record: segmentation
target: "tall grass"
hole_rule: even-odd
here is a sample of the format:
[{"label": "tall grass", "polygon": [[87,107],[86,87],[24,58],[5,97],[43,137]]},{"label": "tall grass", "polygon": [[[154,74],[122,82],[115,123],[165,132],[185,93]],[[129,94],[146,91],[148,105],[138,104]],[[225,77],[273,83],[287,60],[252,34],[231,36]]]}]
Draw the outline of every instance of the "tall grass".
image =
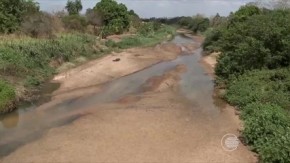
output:
[{"label": "tall grass", "polygon": [[12,39],[0,40],[0,75],[5,77],[6,76],[14,76],[22,78],[29,76],[34,76],[38,78],[43,79],[51,75],[54,71],[53,67],[49,65],[51,61],[56,60],[63,62],[69,61],[79,56],[89,56],[97,53],[94,47],[96,40],[94,36],[83,34],[68,34],[62,35],[54,39],[38,39],[28,38]]},{"label": "tall grass", "polygon": [[[98,48],[95,47],[97,41],[95,36],[75,33],[76,34],[66,34],[60,35],[54,39],[36,39],[28,37],[15,38],[11,37],[0,37],[0,75],[1,79],[8,80],[13,83],[20,83],[27,87],[32,87],[39,84],[54,74],[57,67],[61,65],[64,62],[68,62],[80,56],[90,57],[98,55]],[[0,79],[0,113],[6,111],[10,108],[13,107],[16,96],[13,87]],[[52,65],[52,62],[58,62],[58,65]],[[12,77],[13,81],[10,81]]]}]

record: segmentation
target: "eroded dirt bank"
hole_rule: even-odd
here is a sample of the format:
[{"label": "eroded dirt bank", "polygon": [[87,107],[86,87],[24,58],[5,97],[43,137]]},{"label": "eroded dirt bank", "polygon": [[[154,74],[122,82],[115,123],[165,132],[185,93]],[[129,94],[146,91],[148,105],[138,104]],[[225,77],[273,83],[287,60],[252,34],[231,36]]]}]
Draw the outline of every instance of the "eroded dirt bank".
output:
[{"label": "eroded dirt bank", "polygon": [[[57,94],[64,95],[61,91],[79,93],[80,90],[84,94],[92,93],[92,90],[102,92],[99,96],[93,95],[90,100],[81,101],[88,97],[73,100],[72,105],[59,106],[73,115],[77,114],[82,116],[71,124],[48,130],[40,138],[20,147],[9,155],[3,158],[0,162],[109,162],[159,162],[163,163],[174,162],[242,162],[256,162],[255,156],[242,143],[234,152],[226,152],[221,145],[221,139],[225,134],[230,133],[238,135],[238,130],[240,126],[240,122],[233,109],[213,97],[213,83],[200,63],[200,48],[195,54],[178,58],[172,62],[164,63],[132,75],[113,82],[107,87],[102,87],[97,84],[119,77],[123,65],[117,66],[115,62],[106,68],[94,67],[103,63],[110,63],[116,57],[98,60],[71,71],[71,74],[62,79],[58,77],[59,80],[63,80],[64,85]],[[118,91],[123,91],[123,87],[127,90],[138,86],[137,92],[128,94],[112,102],[104,102],[99,98],[117,96]],[[132,67],[144,68],[138,60],[131,61],[123,71],[131,72],[138,71]],[[112,68],[118,72],[112,77],[107,77],[103,72]],[[144,77],[160,69],[164,69],[154,76],[148,79]],[[151,52],[147,50],[138,55],[147,58],[146,54]],[[152,59],[152,63],[159,62],[164,57]],[[191,41],[179,45],[195,46]],[[140,82],[143,76],[145,82],[136,86],[135,82]],[[89,85],[98,85],[86,89],[78,89]],[[77,73],[81,73],[82,77],[78,78]],[[76,86],[78,91],[72,91]],[[75,111],[75,107],[82,108]],[[158,55],[155,51],[152,56]],[[89,73],[92,68],[94,73]],[[84,103],[91,103],[85,106]],[[74,84],[74,79],[78,84]]]}]

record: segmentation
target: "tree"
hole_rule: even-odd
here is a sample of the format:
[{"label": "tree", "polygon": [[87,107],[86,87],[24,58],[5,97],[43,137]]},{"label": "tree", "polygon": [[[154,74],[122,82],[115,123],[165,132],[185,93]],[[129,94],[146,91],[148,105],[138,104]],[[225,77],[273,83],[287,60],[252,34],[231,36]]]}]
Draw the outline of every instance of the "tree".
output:
[{"label": "tree", "polygon": [[130,10],[129,12],[130,22],[131,26],[135,28],[139,28],[141,25],[141,20],[139,16],[133,11],[135,10]]},{"label": "tree", "polygon": [[119,34],[123,32],[129,28],[130,24],[130,16],[128,10],[127,12],[127,8],[123,3],[119,4],[114,0],[101,0],[99,3],[98,2],[94,8],[94,10],[95,10],[102,15],[104,25],[103,30],[103,32],[102,32],[104,36],[111,34]]},{"label": "tree", "polygon": [[66,6],[67,7],[65,7],[69,14],[70,15],[75,15],[79,14],[79,13],[83,8],[81,0],[77,0],[73,1],[72,0],[68,0]]},{"label": "tree", "polygon": [[199,32],[203,32],[208,28],[210,23],[209,19],[204,17],[205,16],[199,15],[197,15],[193,17],[192,20],[192,21],[189,28],[195,33]]},{"label": "tree", "polygon": [[192,18],[190,17],[182,17],[179,21],[178,23],[179,25],[188,27],[191,23],[192,22]]},{"label": "tree", "polygon": [[51,15],[47,13],[42,12],[38,12],[40,13],[29,15],[31,16],[27,16],[21,25],[21,31],[28,35],[32,36],[33,37],[48,37],[52,36],[54,30],[55,24],[53,23],[53,19]]},{"label": "tree", "polygon": [[39,3],[32,0],[27,0],[25,4],[24,2],[24,7],[26,14],[26,15],[30,15],[39,13],[40,11]]},{"label": "tree", "polygon": [[16,31],[19,27],[24,18],[24,17],[33,12],[39,12],[39,7],[38,3],[37,3],[32,0],[1,0],[0,3],[0,32],[3,33],[10,33]]},{"label": "tree", "polygon": [[94,30],[96,26],[101,26],[103,23],[102,15],[97,11],[93,9],[89,9],[91,8],[87,9],[86,13],[86,17],[89,24],[94,26]]},{"label": "tree", "polygon": [[[219,58],[219,61],[216,67],[216,73],[218,76],[226,79],[232,75],[240,75],[247,71],[255,69],[264,69],[262,68],[274,69],[282,67],[288,67],[290,64],[290,57],[289,53],[290,49],[290,39],[289,35],[290,31],[290,10],[278,10],[251,12],[257,10],[247,10],[242,8],[234,14],[233,17],[240,16],[237,18],[244,18],[242,19],[238,19],[230,26],[226,28],[218,29],[212,37],[210,37],[206,40],[205,49],[209,49],[209,46],[217,46],[222,53]],[[211,44],[210,40],[216,42]]]}]

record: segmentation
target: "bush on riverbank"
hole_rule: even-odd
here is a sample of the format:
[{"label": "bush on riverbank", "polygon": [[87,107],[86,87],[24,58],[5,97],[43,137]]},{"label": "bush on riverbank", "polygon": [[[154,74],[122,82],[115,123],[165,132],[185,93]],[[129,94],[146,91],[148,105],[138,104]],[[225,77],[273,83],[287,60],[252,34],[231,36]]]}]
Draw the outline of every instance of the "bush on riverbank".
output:
[{"label": "bush on riverbank", "polygon": [[289,115],[290,111],[290,69],[279,69],[277,70],[265,70],[248,72],[240,76],[231,78],[228,83],[225,97],[228,102],[239,107],[241,111],[241,116],[244,121],[244,129],[242,132],[247,144],[251,146],[253,150],[259,154],[262,161],[265,162],[290,162],[290,119]]},{"label": "bush on riverbank", "polygon": [[244,107],[248,104],[254,102],[268,103],[272,103],[276,104],[285,109],[290,111],[290,69],[279,69],[277,70],[272,70],[252,71],[244,74],[238,77],[235,77],[229,80],[225,97],[230,103],[239,107]]},{"label": "bush on riverbank", "polygon": [[9,111],[10,111],[14,106],[15,108],[14,103],[16,96],[14,88],[9,84],[6,82],[2,80],[0,80],[0,114]]},{"label": "bush on riverbank", "polygon": [[230,103],[238,107],[241,111],[241,117],[244,121],[244,129],[242,132],[247,144],[251,146],[254,151],[258,153],[262,162],[290,162],[290,119],[289,115],[290,107],[290,59],[289,54],[290,46],[289,42],[290,30],[290,10],[274,10],[260,9],[255,6],[250,5],[242,7],[235,13],[229,16],[227,22],[209,32],[203,45],[205,50],[221,52],[215,71],[217,78],[217,84],[226,87],[225,99]]},{"label": "bush on riverbank", "polygon": [[243,135],[247,143],[253,147],[252,149],[260,154],[261,160],[264,162],[285,162],[285,163],[290,161],[290,121],[289,117],[281,107],[275,104],[257,102],[249,104],[244,107],[242,112],[242,116],[241,116],[244,121],[244,126]]},{"label": "bush on riverbank", "polygon": [[250,7],[243,7],[231,16],[226,24],[211,32],[205,41],[204,48],[211,51],[220,50],[222,54],[220,55],[218,63],[216,67],[216,74],[220,77],[226,79],[232,75],[239,75],[244,73],[249,70],[260,69],[264,68],[271,69],[286,67],[290,65],[289,49],[290,49],[289,39],[290,33],[290,10],[275,10],[271,11],[267,10],[265,11],[256,7],[248,6]]}]

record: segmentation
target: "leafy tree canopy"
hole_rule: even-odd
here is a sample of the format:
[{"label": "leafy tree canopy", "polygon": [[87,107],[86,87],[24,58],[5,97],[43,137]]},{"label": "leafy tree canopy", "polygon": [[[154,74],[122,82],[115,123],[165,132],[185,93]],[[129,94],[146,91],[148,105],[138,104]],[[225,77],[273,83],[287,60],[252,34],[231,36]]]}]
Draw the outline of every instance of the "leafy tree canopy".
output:
[{"label": "leafy tree canopy", "polygon": [[65,8],[66,8],[69,14],[70,15],[74,15],[79,14],[79,13],[83,8],[81,0],[77,0],[73,1],[72,0],[68,0]]},{"label": "leafy tree canopy", "polygon": [[240,8],[237,12],[232,15],[227,25],[218,28],[211,32],[205,41],[204,46],[205,50],[217,50],[223,52],[219,59],[216,69],[216,74],[223,78],[227,78],[232,75],[239,75],[249,70],[258,69],[274,69],[282,67],[286,67],[290,65],[290,54],[289,56],[290,48],[290,10],[263,10],[253,6],[245,6]]},{"label": "leafy tree canopy", "polygon": [[130,24],[130,15],[125,5],[121,3],[119,4],[114,0],[102,0],[98,3],[97,3],[94,9],[95,10],[101,14],[103,18],[104,27],[103,31],[103,35],[115,34],[119,34],[123,32],[129,28]]},{"label": "leafy tree canopy", "polygon": [[32,0],[1,0],[0,3],[0,33],[10,33],[16,31],[19,27],[21,23],[25,16],[34,12],[39,12],[39,7],[38,3],[37,3]]}]

